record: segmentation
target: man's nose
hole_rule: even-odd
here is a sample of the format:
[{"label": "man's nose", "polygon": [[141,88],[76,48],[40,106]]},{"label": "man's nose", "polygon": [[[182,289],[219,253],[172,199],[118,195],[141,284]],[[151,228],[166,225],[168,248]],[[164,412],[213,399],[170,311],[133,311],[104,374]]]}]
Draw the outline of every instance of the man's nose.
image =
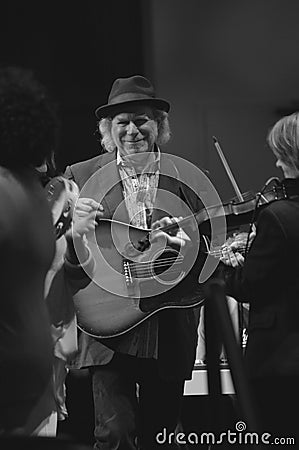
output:
[{"label": "man's nose", "polygon": [[136,134],[138,133],[138,129],[134,122],[130,121],[127,127],[127,133],[130,134]]}]

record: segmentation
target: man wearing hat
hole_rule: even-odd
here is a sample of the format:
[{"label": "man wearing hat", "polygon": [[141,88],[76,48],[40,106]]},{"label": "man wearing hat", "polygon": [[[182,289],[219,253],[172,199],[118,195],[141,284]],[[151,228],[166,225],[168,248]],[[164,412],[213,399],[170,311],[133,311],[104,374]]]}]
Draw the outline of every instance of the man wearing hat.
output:
[{"label": "man wearing hat", "polygon": [[[95,449],[148,449],[161,448],[161,443],[157,442],[156,435],[166,429],[168,434],[174,432],[179,419],[185,380],[191,378],[195,357],[199,309],[174,309],[169,308],[159,312],[121,336],[99,340],[85,333],[80,336],[80,350],[72,368],[88,367],[91,373],[95,414]],[[170,139],[170,132],[168,120],[169,102],[156,97],[152,83],[141,75],[118,79],[113,83],[107,104],[96,109],[96,114],[102,145],[106,152],[89,160],[69,166],[66,170],[66,176],[73,179],[84,193],[78,204],[78,214],[87,214],[93,209],[99,209],[102,217],[129,223],[139,228],[150,228],[172,222],[161,207],[164,192],[170,192],[171,198],[182,199],[191,211],[199,211],[203,206],[198,196],[179,180],[179,171],[173,161],[160,151],[160,147]],[[174,216],[184,215],[187,211],[178,203]],[[179,237],[167,237],[170,242],[185,244]],[[169,212],[170,204],[163,206]]]}]

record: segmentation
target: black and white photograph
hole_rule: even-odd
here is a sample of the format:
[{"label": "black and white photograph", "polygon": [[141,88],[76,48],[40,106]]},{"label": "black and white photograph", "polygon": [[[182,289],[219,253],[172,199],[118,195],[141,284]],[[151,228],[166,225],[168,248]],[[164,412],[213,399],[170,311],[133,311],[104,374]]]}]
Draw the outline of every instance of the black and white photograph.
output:
[{"label": "black and white photograph", "polygon": [[267,445],[299,449],[299,265],[297,255],[299,249],[299,4],[297,0],[59,0],[2,0],[0,7],[0,450],[175,450],[260,449]]}]

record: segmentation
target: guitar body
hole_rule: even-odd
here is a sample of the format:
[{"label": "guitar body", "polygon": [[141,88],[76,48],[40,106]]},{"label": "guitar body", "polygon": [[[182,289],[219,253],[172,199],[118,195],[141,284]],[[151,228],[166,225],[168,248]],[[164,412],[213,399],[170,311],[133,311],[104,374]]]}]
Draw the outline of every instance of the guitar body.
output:
[{"label": "guitar body", "polygon": [[[195,261],[196,255],[189,255],[186,259],[177,251],[161,245],[161,241],[150,244],[147,240],[150,230],[144,230],[119,222],[106,219],[101,219],[93,234],[87,236],[88,244],[96,264],[95,274],[88,274],[92,280],[87,286],[77,292],[74,297],[78,326],[84,332],[94,337],[101,338],[109,338],[121,335],[133,329],[149,317],[166,308],[188,308],[196,306],[203,302],[203,298],[200,287],[197,281],[197,270],[189,267],[191,261]],[[148,243],[144,249],[144,242]],[[184,260],[188,260],[188,266]]]}]

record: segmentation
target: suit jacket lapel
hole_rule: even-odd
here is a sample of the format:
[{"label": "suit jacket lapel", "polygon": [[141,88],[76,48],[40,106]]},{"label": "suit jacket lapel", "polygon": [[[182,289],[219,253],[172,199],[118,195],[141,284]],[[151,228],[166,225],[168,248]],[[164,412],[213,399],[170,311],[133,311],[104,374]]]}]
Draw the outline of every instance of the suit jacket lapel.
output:
[{"label": "suit jacket lapel", "polygon": [[180,183],[178,177],[178,173],[176,168],[174,164],[165,154],[161,153],[160,172],[159,180],[156,198],[152,218],[152,222],[158,220],[166,215],[170,215],[174,216],[181,215],[178,210],[178,205],[179,189]]},{"label": "suit jacket lapel", "polygon": [[105,217],[110,218],[123,222],[127,223],[129,222],[129,218],[124,199],[122,184],[118,169],[116,162],[115,152],[109,154],[110,157],[108,157],[103,160],[103,164],[100,170],[99,183],[100,187],[100,191],[103,195],[102,203],[104,207]]},{"label": "suit jacket lapel", "polygon": [[128,223],[129,219],[124,200],[121,180],[117,166],[115,152],[110,153],[106,153],[99,158],[98,164],[89,176],[80,193],[80,197],[85,197],[92,198],[101,203],[104,208],[104,217],[107,218],[117,220]]}]

